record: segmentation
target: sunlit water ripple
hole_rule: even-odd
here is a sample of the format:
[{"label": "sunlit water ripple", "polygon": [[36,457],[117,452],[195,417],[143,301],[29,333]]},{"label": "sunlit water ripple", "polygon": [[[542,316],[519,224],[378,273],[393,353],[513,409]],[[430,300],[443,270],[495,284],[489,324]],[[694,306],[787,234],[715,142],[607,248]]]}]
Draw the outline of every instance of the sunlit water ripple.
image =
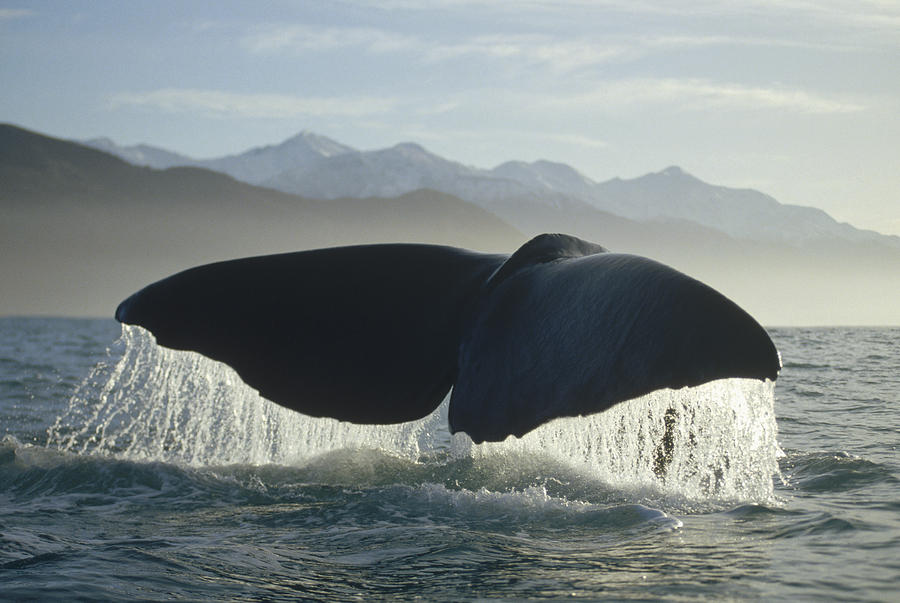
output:
[{"label": "sunlit water ripple", "polygon": [[[394,427],[362,427],[296,415],[261,400],[227,369],[192,354],[162,350],[138,329],[121,330],[113,321],[1,319],[0,332],[0,598],[23,599],[402,599],[543,598],[680,599],[684,598],[894,600],[900,577],[899,329],[772,329],[785,364],[773,396],[770,385],[734,380],[677,393],[663,392],[588,419],[556,421],[520,440],[485,446],[446,432],[445,407],[420,422]],[[667,453],[660,446],[668,409],[675,409],[674,448]]]}]

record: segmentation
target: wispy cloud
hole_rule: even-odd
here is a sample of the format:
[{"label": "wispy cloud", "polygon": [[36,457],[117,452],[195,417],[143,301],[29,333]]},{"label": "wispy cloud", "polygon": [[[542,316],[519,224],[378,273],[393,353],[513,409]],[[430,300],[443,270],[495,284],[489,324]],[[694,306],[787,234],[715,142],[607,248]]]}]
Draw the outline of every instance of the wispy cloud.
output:
[{"label": "wispy cloud", "polygon": [[534,64],[544,64],[558,71],[567,71],[624,57],[629,51],[628,46],[620,43],[606,43],[584,39],[571,39],[561,40],[547,35],[525,34],[515,34],[478,36],[448,43],[436,43],[429,46],[422,56],[425,61],[437,62],[460,58],[471,57],[483,59],[516,60]]},{"label": "wispy cloud", "polygon": [[339,27],[319,28],[307,25],[276,25],[256,28],[241,39],[242,46],[255,54],[304,53],[318,53],[351,48],[374,53],[408,53],[418,59],[433,63],[465,58],[525,61],[531,63],[545,63],[562,70],[603,62],[624,54],[629,49],[621,44],[610,45],[588,39],[557,39],[551,36],[536,34],[501,34],[464,37],[448,40],[429,39],[375,28]]},{"label": "wispy cloud", "polygon": [[188,112],[217,117],[266,118],[289,118],[301,116],[342,116],[357,117],[388,112],[396,107],[399,101],[395,98],[366,96],[350,97],[311,97],[276,94],[247,94],[215,90],[167,88],[144,92],[124,92],[116,94],[109,99],[111,107],[116,108],[125,106],[146,107],[168,112]]},{"label": "wispy cloud", "polygon": [[558,37],[544,34],[479,36],[450,43],[433,43],[420,55],[427,61],[440,61],[469,56],[480,58],[518,60],[532,64],[542,64],[556,71],[567,71],[614,62],[630,61],[654,54],[661,54],[686,49],[720,46],[746,47],[809,48],[836,50],[845,50],[853,47],[831,44],[827,46],[797,39],[715,35],[622,35],[598,36],[587,38]]},{"label": "wispy cloud", "polygon": [[678,110],[779,110],[810,114],[830,114],[859,112],[867,107],[859,102],[833,98],[802,90],[776,87],[758,87],[696,79],[661,78],[657,79],[633,79],[613,81],[601,85],[586,93],[568,95],[564,98],[555,98],[544,102],[558,108],[564,107],[625,108],[649,104],[667,105]]},{"label": "wispy cloud", "polygon": [[31,16],[35,14],[33,10],[27,9],[11,9],[8,8],[4,9],[0,9],[0,21],[16,19],[27,17]]},{"label": "wispy cloud", "polygon": [[854,24],[890,28],[900,27],[900,5],[894,0],[751,0],[745,7],[774,16],[780,14],[790,14],[842,24]]},{"label": "wispy cloud", "polygon": [[486,60],[546,68],[553,72],[568,72],[597,65],[634,60],[650,55],[669,53],[683,49],[718,46],[749,47],[798,47],[837,50],[849,48],[830,41],[827,45],[791,37],[760,37],[733,35],[607,35],[577,36],[542,33],[514,33],[436,38],[431,39],[377,28],[343,27],[316,27],[304,24],[258,26],[241,38],[240,45],[253,54],[313,54],[349,49],[378,54],[403,53],[415,60],[433,64],[463,59]]},{"label": "wispy cloud", "polygon": [[579,134],[562,134],[552,134],[547,137],[550,139],[559,142],[571,145],[596,149],[599,148],[604,148],[609,146],[606,141]]},{"label": "wispy cloud", "polygon": [[629,15],[639,18],[676,18],[711,17],[737,22],[750,18],[761,19],[770,23],[782,23],[788,20],[793,21],[798,32],[808,36],[810,30],[825,25],[830,28],[855,29],[866,36],[874,34],[894,45],[900,43],[896,33],[900,25],[900,4],[895,0],[743,0],[739,2],[716,0],[520,0],[516,2],[505,0],[435,0],[425,3],[420,0],[347,0],[355,4],[382,9],[421,11],[429,10],[451,14],[455,12],[491,11],[498,20],[508,15],[519,19],[524,13],[545,21],[556,17],[589,19],[598,15]]},{"label": "wispy cloud", "polygon": [[530,34],[503,34],[466,37],[448,40],[429,39],[375,28],[335,27],[321,28],[305,25],[279,25],[256,28],[241,39],[242,46],[254,54],[319,53],[351,48],[373,53],[406,53],[419,60],[435,63],[464,58],[523,61],[530,63],[544,63],[559,71],[607,61],[628,51],[622,44],[609,45],[586,39],[556,39],[548,35]]},{"label": "wispy cloud", "polygon": [[[545,97],[529,96],[527,105],[555,111],[576,111],[621,110],[650,105],[665,106],[678,111],[726,110],[743,111],[776,110],[808,114],[836,114],[862,111],[868,107],[858,102],[828,97],[798,89],[756,87],[694,79],[629,79],[604,83],[587,92]],[[388,114],[404,107],[416,107],[416,115],[438,115],[452,111],[463,110],[468,103],[459,99],[436,104],[426,98],[405,98],[370,96],[332,97],[242,93],[202,89],[164,88],[145,92],[122,92],[109,97],[109,106],[113,109],[125,107],[142,107],[170,113],[192,113],[209,117],[230,118],[263,118],[278,119],[300,117],[369,117]],[[604,146],[605,142],[570,135],[565,142],[594,147]]]},{"label": "wispy cloud", "polygon": [[900,9],[895,0],[742,0],[738,2],[723,2],[719,0],[521,0],[513,4],[505,0],[431,0],[425,3],[420,0],[348,0],[348,3],[382,8],[409,9],[418,11],[429,10],[467,9],[477,7],[520,13],[525,10],[568,13],[579,8],[594,8],[605,11],[618,10],[626,12],[668,14],[738,14],[753,10],[757,11],[764,10],[810,14],[815,13],[837,14],[844,16],[854,14],[861,15],[900,14]]},{"label": "wispy cloud", "polygon": [[257,27],[241,39],[241,44],[250,51],[256,53],[301,52],[319,52],[351,47],[357,47],[373,52],[389,52],[413,50],[421,47],[422,42],[414,37],[374,28],[344,27],[318,27],[302,24],[293,25],[273,25]]}]

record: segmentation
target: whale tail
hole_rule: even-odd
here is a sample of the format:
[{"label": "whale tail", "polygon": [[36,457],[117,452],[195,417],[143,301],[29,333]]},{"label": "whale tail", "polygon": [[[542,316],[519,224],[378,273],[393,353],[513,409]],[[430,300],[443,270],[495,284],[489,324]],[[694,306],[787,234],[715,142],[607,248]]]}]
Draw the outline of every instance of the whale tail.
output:
[{"label": "whale tail", "polygon": [[775,380],[781,364],[776,349],[764,329],[742,309],[713,289],[669,267],[641,257],[607,252],[603,248],[567,235],[539,235],[510,256],[477,253],[450,247],[414,244],[352,246],[232,260],[193,268],[150,285],[120,303],[115,316],[120,322],[138,325],[152,332],[161,346],[197,352],[229,365],[265,398],[302,413],[362,423],[384,424],[414,420],[430,414],[453,387],[449,416],[451,431],[465,431],[477,442],[520,436],[552,418],[597,413],[615,404],[663,387],[679,388],[729,376]]}]

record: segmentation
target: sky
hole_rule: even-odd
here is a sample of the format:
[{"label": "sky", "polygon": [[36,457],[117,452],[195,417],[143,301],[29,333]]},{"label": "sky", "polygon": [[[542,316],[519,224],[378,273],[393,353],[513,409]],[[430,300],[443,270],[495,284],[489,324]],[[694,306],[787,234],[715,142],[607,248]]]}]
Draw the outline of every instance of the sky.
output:
[{"label": "sky", "polygon": [[347,0],[331,2],[67,1],[0,1],[0,120],[58,137],[79,139],[106,136],[121,144],[146,143],[200,158],[219,156],[279,142],[305,129],[360,149],[374,149],[414,140],[440,156],[487,169],[510,159],[567,162],[592,179],[630,178],[676,165],[710,183],[759,189],[784,203],[815,206],[852,225],[900,236],[900,3],[895,0],[754,0],[742,1],[569,0],[467,1]]}]

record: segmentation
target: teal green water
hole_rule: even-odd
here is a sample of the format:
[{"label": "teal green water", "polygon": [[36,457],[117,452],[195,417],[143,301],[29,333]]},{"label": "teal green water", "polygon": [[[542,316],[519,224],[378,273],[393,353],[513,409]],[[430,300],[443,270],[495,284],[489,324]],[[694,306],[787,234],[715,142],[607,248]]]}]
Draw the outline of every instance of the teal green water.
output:
[{"label": "teal green water", "polygon": [[[900,329],[772,329],[785,365],[774,392],[774,417],[770,389],[739,383],[628,403],[607,416],[561,422],[525,440],[483,448],[447,433],[441,413],[413,425],[374,429],[300,417],[259,400],[226,370],[197,356],[160,351],[141,331],[124,332],[111,320],[1,319],[0,332],[0,599],[171,600],[582,598],[590,599],[895,600],[900,576]],[[666,408],[678,410],[676,449],[664,474],[652,470],[659,449],[658,426]]]}]

